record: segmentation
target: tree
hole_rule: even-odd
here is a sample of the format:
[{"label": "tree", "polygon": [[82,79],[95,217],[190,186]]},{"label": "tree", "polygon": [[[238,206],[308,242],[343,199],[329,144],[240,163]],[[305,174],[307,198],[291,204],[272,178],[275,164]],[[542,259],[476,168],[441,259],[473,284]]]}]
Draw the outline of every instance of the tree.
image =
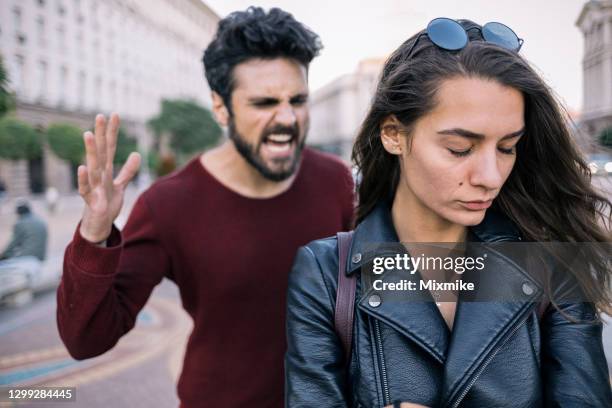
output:
[{"label": "tree", "polygon": [[128,157],[131,152],[137,151],[137,147],[138,148],[136,139],[129,135],[127,133],[124,129],[120,127],[118,132],[116,152],[114,159],[114,164],[122,165],[126,162]]},{"label": "tree", "polygon": [[8,75],[4,67],[3,61],[0,55],[0,117],[6,113],[14,108],[14,104],[15,100],[14,96],[8,89],[8,81],[9,83]]},{"label": "tree", "polygon": [[601,132],[599,136],[599,143],[603,146],[608,148],[612,148],[612,127],[608,127]]},{"label": "tree", "polygon": [[212,146],[218,141],[221,136],[221,129],[215,121],[210,111],[196,102],[191,100],[171,100],[163,99],[161,106],[161,112],[155,117],[149,120],[148,124],[158,138],[162,135],[166,133],[170,135],[170,147],[178,154],[188,155],[203,150]]},{"label": "tree", "polygon": [[85,151],[85,147],[82,137],[82,130],[72,124],[64,123],[56,123],[49,126],[46,133],[48,142],[51,149],[59,158],[68,162],[73,166],[77,166],[82,163]]},{"label": "tree", "polygon": [[30,160],[42,157],[42,146],[40,134],[36,130],[26,123],[12,116],[5,116],[0,121],[0,157],[10,160]]}]

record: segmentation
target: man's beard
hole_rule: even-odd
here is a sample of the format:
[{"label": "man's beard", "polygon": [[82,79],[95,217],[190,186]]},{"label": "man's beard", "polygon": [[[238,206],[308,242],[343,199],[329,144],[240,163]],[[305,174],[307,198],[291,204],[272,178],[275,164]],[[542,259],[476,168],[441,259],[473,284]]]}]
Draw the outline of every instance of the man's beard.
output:
[{"label": "man's beard", "polygon": [[[301,154],[305,144],[305,137],[299,141],[299,128],[297,124],[292,127],[278,125],[268,129],[265,129],[260,137],[257,147],[248,143],[236,129],[233,118],[229,118],[228,135],[233,142],[237,150],[246,161],[259,172],[262,176],[268,180],[278,182],[286,180],[294,174],[297,168]],[[262,143],[264,143],[265,137],[272,134],[288,134],[292,136],[292,143],[297,142],[294,154],[291,160],[290,166],[284,170],[274,170],[267,166],[259,153],[259,149]]]}]

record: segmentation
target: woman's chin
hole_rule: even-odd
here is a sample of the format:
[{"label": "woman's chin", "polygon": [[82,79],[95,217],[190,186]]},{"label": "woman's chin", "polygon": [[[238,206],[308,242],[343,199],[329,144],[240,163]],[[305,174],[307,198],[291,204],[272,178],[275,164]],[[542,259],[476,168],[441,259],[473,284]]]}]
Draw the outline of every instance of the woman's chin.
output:
[{"label": "woman's chin", "polygon": [[481,223],[486,213],[486,209],[478,210],[477,211],[460,209],[461,210],[454,210],[448,221],[468,227],[477,225]]}]

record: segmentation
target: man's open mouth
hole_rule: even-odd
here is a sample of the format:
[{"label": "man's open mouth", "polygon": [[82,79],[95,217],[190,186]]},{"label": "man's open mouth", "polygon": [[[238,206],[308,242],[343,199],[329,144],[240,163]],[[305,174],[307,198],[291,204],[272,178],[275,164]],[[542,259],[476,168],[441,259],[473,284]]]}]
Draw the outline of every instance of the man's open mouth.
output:
[{"label": "man's open mouth", "polygon": [[263,143],[271,152],[278,153],[288,152],[290,149],[292,144],[295,139],[294,135],[288,134],[271,134],[264,137]]}]

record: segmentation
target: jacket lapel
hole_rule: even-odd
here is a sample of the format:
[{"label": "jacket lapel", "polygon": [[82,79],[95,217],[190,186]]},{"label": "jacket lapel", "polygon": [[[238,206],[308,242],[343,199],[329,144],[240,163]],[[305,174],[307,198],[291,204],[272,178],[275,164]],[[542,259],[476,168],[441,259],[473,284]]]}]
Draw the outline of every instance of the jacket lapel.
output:
[{"label": "jacket lapel", "polygon": [[[491,301],[469,301],[462,299],[458,302],[444,370],[444,379],[442,399],[442,406],[450,405],[455,401],[465,395],[496,352],[533,309],[542,292],[538,284],[528,277],[519,265],[506,257],[488,248],[479,247],[479,251],[487,251],[487,261],[484,273],[480,274],[478,284],[487,290],[486,296]],[[524,292],[524,285],[529,285],[530,291]],[[480,256],[473,253],[468,256]],[[504,301],[495,301],[495,299],[504,299]]]},{"label": "jacket lapel", "polygon": [[[452,334],[446,325],[431,296],[427,291],[401,291],[401,298],[388,291],[375,291],[370,282],[364,282],[366,274],[362,273],[362,288],[366,288],[358,301],[358,308],[363,312],[382,321],[417,344],[426,352],[445,366],[442,405],[451,404],[467,393],[486,364],[513,331],[533,309],[542,292],[538,284],[529,278],[521,266],[501,254],[491,251],[488,247],[485,273],[479,275],[479,283],[494,291],[487,294],[490,299],[517,299],[509,302],[458,300]],[[346,274],[355,273],[358,269],[368,266],[374,256],[383,256],[389,251],[387,245],[383,248],[381,244],[399,242],[393,226],[388,203],[380,203],[356,228],[347,264]],[[470,228],[470,241],[482,242],[509,241],[520,241],[520,232],[506,217],[490,208],[481,224]],[[384,273],[377,278],[387,283],[398,282],[403,279],[418,283],[420,275],[393,271]],[[481,256],[476,251],[484,251],[483,246],[475,245],[473,249],[469,244],[467,256]],[[535,289],[527,295],[523,291],[525,282]],[[373,295],[379,295],[378,302],[371,302]],[[467,273],[464,280],[470,280]]]},{"label": "jacket lapel", "polygon": [[[433,357],[442,364],[445,360],[450,333],[431,296],[428,291],[399,291],[395,293],[388,291],[377,291],[372,288],[372,282],[367,281],[372,275],[365,273],[361,273],[362,282],[361,286],[364,290],[358,302],[358,308],[365,313],[384,322],[417,344]],[[347,263],[347,274],[353,273],[360,268],[367,268],[375,256],[393,255],[404,249],[398,242],[398,238],[393,226],[389,209],[387,204],[379,204],[372,212],[356,229],[348,261],[360,261]],[[412,281],[417,285],[421,278],[419,272],[411,275],[407,272],[392,271],[384,273],[378,277],[383,283],[395,283],[403,280]],[[378,295],[380,300],[378,305],[370,302],[373,295]],[[390,252],[390,246],[395,243],[396,250]]]}]

